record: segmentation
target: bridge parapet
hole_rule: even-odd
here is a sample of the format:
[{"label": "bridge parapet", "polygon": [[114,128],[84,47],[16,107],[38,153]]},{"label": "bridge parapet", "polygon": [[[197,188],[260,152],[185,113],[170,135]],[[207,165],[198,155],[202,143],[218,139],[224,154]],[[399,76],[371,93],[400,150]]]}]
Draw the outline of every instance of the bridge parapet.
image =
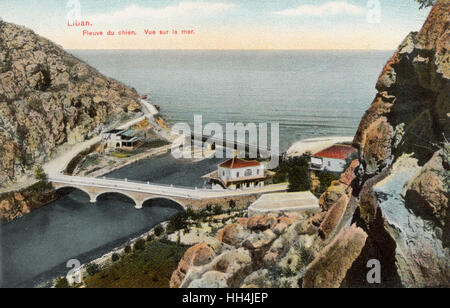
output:
[{"label": "bridge parapet", "polygon": [[165,185],[153,184],[148,182],[130,181],[123,179],[94,178],[59,175],[57,176],[51,176],[49,179],[53,184],[56,190],[64,188],[75,188],[85,192],[89,196],[91,204],[97,202],[97,198],[102,195],[108,193],[117,193],[125,195],[135,202],[136,208],[140,209],[146,201],[153,199],[162,198],[172,200],[184,208],[188,205],[203,204],[209,200],[214,200],[230,198],[236,198],[259,195],[269,193],[287,191],[287,185],[283,184],[266,186],[261,189],[256,189],[245,191],[213,190],[211,189],[198,189],[182,187],[178,187],[171,185]]}]

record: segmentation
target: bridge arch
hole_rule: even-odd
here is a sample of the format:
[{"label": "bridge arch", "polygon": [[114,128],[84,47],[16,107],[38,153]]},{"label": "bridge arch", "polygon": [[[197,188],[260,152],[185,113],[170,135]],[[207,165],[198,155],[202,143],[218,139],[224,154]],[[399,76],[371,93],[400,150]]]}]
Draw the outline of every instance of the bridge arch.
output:
[{"label": "bridge arch", "polygon": [[186,210],[186,206],[181,202],[178,200],[174,199],[170,197],[162,196],[154,196],[146,198],[142,201],[141,206],[142,206],[147,202],[149,201],[161,199],[162,200],[168,200],[173,202],[179,206],[183,211]]},{"label": "bridge arch", "polygon": [[83,187],[79,187],[74,185],[63,185],[61,186],[54,186],[56,192],[62,189],[68,188],[81,191],[86,194],[87,194],[89,198],[91,203],[95,203],[96,202],[96,198],[95,194],[93,194],[84,188]]},{"label": "bridge arch", "polygon": [[135,207],[138,208],[139,208],[140,204],[140,202],[134,197],[132,195],[125,192],[119,191],[103,191],[95,195],[94,203],[95,202],[97,202],[98,198],[103,195],[110,194],[117,194],[122,195],[130,199],[135,203]]}]

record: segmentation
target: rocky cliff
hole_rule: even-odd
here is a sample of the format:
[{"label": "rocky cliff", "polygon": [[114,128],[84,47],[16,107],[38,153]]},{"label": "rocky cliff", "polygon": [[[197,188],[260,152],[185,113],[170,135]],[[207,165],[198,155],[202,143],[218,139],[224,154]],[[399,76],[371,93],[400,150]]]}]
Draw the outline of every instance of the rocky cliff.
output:
[{"label": "rocky cliff", "polygon": [[448,142],[450,125],[450,0],[437,1],[420,33],[410,33],[386,65],[377,83],[378,94],[361,122],[354,141],[360,152],[360,166],[357,172],[358,178],[353,184],[355,193],[353,198],[359,203],[353,218],[368,234],[368,241],[362,254],[349,273],[347,283],[351,285],[363,283],[354,278],[363,268],[369,259],[379,259],[384,272],[382,276],[384,285],[412,287],[450,286],[449,224],[448,197],[450,150]]},{"label": "rocky cliff", "polygon": [[[421,31],[409,34],[383,69],[376,86],[379,93],[364,116],[354,139],[354,145],[359,149],[359,159],[353,162],[339,181],[335,181],[319,200],[323,212],[311,217],[254,217],[225,227],[218,235],[218,245],[213,247],[195,246],[188,251],[172,278],[171,287],[284,287],[450,287],[449,217],[448,200],[450,157],[449,135],[450,95],[450,1],[440,0],[435,5]],[[367,276],[369,267],[380,265],[380,281],[368,281]]]},{"label": "rocky cliff", "polygon": [[99,132],[104,125],[116,121],[123,121],[131,117],[139,108],[136,91],[102,75],[97,71],[46,39],[23,27],[0,21],[0,188],[8,185],[22,175],[27,173],[37,164],[41,164],[47,161],[61,145],[80,142]]}]

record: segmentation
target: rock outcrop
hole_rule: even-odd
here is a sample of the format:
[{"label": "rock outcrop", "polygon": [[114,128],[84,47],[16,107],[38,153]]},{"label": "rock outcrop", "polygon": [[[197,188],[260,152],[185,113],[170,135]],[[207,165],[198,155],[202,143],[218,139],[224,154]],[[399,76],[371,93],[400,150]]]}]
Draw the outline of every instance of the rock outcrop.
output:
[{"label": "rock outcrop", "polygon": [[104,125],[131,118],[139,108],[138,95],[135,90],[102,75],[97,71],[46,39],[23,27],[0,21],[0,187],[4,187],[30,171],[37,164],[44,164],[61,145],[78,143],[100,132]]},{"label": "rock outcrop", "polygon": [[355,276],[363,272],[368,260],[376,259],[381,262],[383,286],[421,287],[450,286],[450,257],[448,243],[448,204],[449,154],[448,141],[450,122],[449,116],[450,112],[450,1],[437,1],[420,33],[409,34],[385,67],[377,83],[378,94],[362,120],[353,143],[360,151],[360,163],[354,197],[359,203],[353,219],[368,235],[366,246],[344,283],[350,287],[368,283]]},{"label": "rock outcrop", "polygon": [[306,266],[313,260],[315,255],[319,250],[318,246],[321,242],[317,235],[317,227],[312,226],[312,219],[299,216],[256,216],[249,218],[238,219],[235,223],[230,224],[218,232],[219,246],[216,253],[207,254],[215,256],[209,262],[198,264],[192,264],[193,254],[206,244],[199,244],[188,250],[173,275],[170,283],[170,287],[203,287],[207,288],[216,287],[265,287],[298,286],[298,278],[296,274],[298,270],[305,270]]},{"label": "rock outcrop", "polygon": [[344,229],[335,237],[333,241],[322,250],[319,255],[309,266],[304,277],[302,286],[306,288],[336,288],[340,286],[352,264],[360,254],[365,244],[368,235],[361,229],[354,225]]}]

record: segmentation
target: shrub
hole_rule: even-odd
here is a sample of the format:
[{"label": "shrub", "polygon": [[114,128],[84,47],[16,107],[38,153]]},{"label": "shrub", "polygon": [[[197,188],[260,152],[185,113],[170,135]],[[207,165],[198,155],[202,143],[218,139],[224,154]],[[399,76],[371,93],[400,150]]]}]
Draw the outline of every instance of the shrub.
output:
[{"label": "shrub", "polygon": [[319,175],[319,177],[321,192],[324,192],[330,186],[332,182],[339,179],[339,175],[333,173],[325,172],[321,172]]},{"label": "shrub", "polygon": [[116,261],[120,260],[120,255],[116,254],[118,253],[113,253],[111,259],[112,257],[112,262],[116,262]]},{"label": "shrub", "polygon": [[299,254],[301,261],[299,264],[299,267],[305,267],[309,265],[314,259],[314,255],[308,250],[305,247],[301,246],[299,250]]},{"label": "shrub", "polygon": [[144,250],[145,248],[145,243],[146,243],[144,239],[139,239],[135,242],[134,247],[134,249],[137,250]]},{"label": "shrub", "polygon": [[420,5],[420,9],[422,9],[432,6],[436,3],[436,0],[416,0]]},{"label": "shrub", "polygon": [[35,193],[41,194],[48,190],[49,189],[51,185],[48,181],[48,177],[41,166],[39,165],[39,166],[35,168],[34,177],[38,182],[32,186]]},{"label": "shrub", "polygon": [[61,277],[63,278],[58,278],[56,281],[54,288],[70,288],[70,286],[66,277]]},{"label": "shrub", "polygon": [[190,218],[195,219],[197,217],[197,213],[191,208],[193,207],[188,207],[186,210],[186,216]]},{"label": "shrub", "polygon": [[91,263],[87,265],[86,270],[89,276],[92,276],[100,272],[100,268],[98,264],[94,263]]},{"label": "shrub", "polygon": [[168,223],[167,229],[167,233],[169,233],[169,234],[179,230],[183,229],[187,227],[187,218],[186,212],[181,212],[176,214],[171,217]]},{"label": "shrub", "polygon": [[127,254],[131,253],[131,246],[130,245],[126,245],[124,249],[124,252]]},{"label": "shrub", "polygon": [[155,227],[154,232],[155,236],[159,237],[160,236],[165,232],[163,231],[165,231],[163,226],[161,225],[159,225]]},{"label": "shrub", "polygon": [[234,210],[236,207],[236,201],[235,200],[231,200],[230,199],[229,204],[230,209]]},{"label": "shrub", "polygon": [[310,155],[304,155],[300,157],[294,157],[288,161],[288,168],[287,172],[288,174],[289,186],[288,190],[291,192],[300,191],[306,191],[310,189],[311,185],[309,175],[309,169]]},{"label": "shrub", "polygon": [[213,207],[213,211],[214,215],[218,215],[222,213],[222,207],[220,205],[216,205]]},{"label": "shrub", "polygon": [[277,183],[289,181],[289,186],[288,190],[291,192],[300,191],[304,191],[309,190],[311,185],[309,175],[309,169],[310,155],[305,154],[300,157],[295,157],[287,159],[280,159],[280,164],[276,170],[276,174],[273,178],[273,182]]}]

